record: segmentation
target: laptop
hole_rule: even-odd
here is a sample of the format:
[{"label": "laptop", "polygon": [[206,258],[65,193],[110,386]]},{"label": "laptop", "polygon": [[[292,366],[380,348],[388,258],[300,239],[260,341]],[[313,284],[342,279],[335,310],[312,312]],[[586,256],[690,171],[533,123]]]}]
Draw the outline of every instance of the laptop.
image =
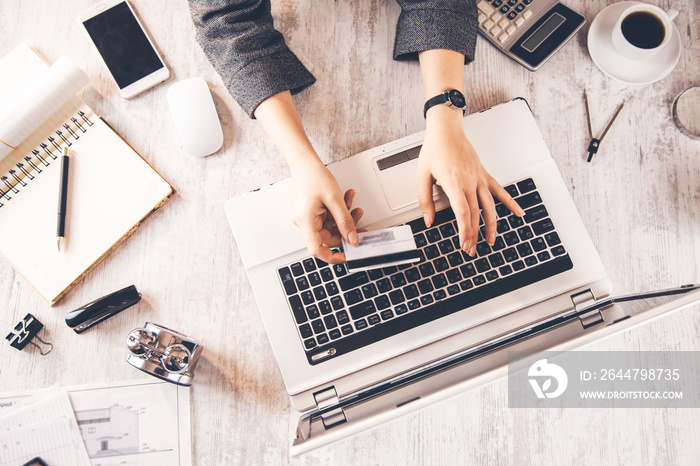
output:
[{"label": "laptop", "polygon": [[[489,173],[516,199],[527,214],[518,219],[497,201],[498,239],[492,248],[486,244],[481,231],[476,258],[464,254],[458,246],[456,223],[445,194],[435,188],[436,218],[430,229],[425,227],[417,201],[415,171],[424,132],[399,139],[328,165],[343,191],[353,187],[356,191],[355,204],[365,211],[358,228],[371,230],[409,224],[422,257],[420,263],[349,273],[345,264],[331,265],[309,256],[301,233],[291,222],[291,180],[285,180],[226,201],[225,209],[292,406],[301,416],[291,455],[296,455],[359,432],[503,374],[512,348],[545,349],[582,342],[614,323],[620,330],[639,321],[629,318],[655,307],[651,303],[628,311],[611,297],[611,282],[525,100],[518,98],[464,117],[464,129]],[[696,290],[690,286],[658,294],[673,297]],[[651,294],[626,299],[634,302],[659,297]]]}]

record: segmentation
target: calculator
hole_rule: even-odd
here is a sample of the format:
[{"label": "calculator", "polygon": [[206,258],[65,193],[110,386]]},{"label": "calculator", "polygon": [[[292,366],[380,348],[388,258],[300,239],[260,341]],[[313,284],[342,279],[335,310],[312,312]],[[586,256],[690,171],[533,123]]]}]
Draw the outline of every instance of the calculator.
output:
[{"label": "calculator", "polygon": [[537,69],[569,40],[585,23],[585,17],[560,3],[549,0],[479,0],[477,5],[479,30],[480,34],[511,58],[533,72]]}]

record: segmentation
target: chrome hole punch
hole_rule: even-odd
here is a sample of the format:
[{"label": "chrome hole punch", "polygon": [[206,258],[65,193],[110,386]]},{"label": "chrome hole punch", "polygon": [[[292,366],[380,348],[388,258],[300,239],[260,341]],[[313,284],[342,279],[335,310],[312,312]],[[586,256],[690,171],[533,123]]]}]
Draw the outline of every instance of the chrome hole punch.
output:
[{"label": "chrome hole punch", "polygon": [[[6,337],[12,347],[20,351],[21,351],[29,344],[30,344],[38,348],[42,356],[48,354],[53,348],[52,344],[44,341],[37,335],[44,325],[29,312],[14,328]],[[45,346],[43,347],[34,342],[35,339]],[[44,351],[44,347],[48,348]]]},{"label": "chrome hole punch", "polygon": [[131,354],[127,358],[128,363],[140,370],[154,376],[179,385],[190,386],[193,381],[195,368],[203,349],[194,339],[159,325],[147,322],[144,327],[132,330],[126,338],[126,345]]}]

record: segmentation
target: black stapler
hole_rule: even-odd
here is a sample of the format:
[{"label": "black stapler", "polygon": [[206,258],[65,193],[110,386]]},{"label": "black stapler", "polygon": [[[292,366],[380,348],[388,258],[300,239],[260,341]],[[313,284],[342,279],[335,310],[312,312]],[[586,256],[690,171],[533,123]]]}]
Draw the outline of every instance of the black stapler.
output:
[{"label": "black stapler", "polygon": [[79,334],[91,328],[95,325],[104,320],[139,302],[141,297],[135,286],[132,285],[95,300],[77,309],[68,313],[65,318],[66,324]]}]

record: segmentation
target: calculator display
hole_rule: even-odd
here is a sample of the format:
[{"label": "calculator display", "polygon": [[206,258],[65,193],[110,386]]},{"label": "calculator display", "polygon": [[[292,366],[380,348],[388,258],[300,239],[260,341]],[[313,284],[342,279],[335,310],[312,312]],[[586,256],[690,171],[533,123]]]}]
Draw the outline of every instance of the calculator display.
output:
[{"label": "calculator display", "polygon": [[557,13],[554,13],[543,24],[522,43],[522,47],[527,51],[532,52],[540,46],[544,40],[548,38],[565,20],[565,18]]}]

